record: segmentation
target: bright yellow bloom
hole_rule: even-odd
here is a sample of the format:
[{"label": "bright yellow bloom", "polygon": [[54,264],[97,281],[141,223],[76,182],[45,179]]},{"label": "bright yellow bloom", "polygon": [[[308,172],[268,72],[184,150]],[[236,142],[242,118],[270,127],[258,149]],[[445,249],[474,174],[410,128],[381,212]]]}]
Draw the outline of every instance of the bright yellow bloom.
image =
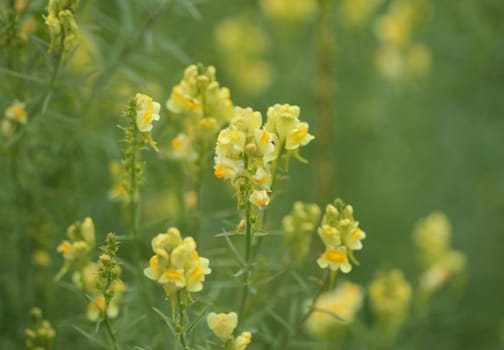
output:
[{"label": "bright yellow bloom", "polygon": [[363,246],[361,240],[365,239],[366,235],[364,231],[363,231],[358,227],[356,227],[352,232],[347,235],[345,239],[345,243],[348,248],[352,250],[361,250]]},{"label": "bright yellow bloom", "polygon": [[352,270],[352,265],[349,263],[347,255],[347,248],[342,246],[334,249],[329,249],[325,251],[317,261],[318,265],[323,269],[328,268],[333,271],[341,270],[342,272],[347,273]]},{"label": "bright yellow bloom", "polygon": [[238,317],[235,312],[225,313],[221,313],[217,314],[214,312],[210,312],[207,317],[207,322],[208,326],[217,337],[222,341],[226,341],[232,338],[233,333],[238,323]]},{"label": "bright yellow bloom", "polygon": [[196,243],[192,237],[187,237],[182,240],[178,229],[170,227],[166,233],[158,234],[152,241],[152,247],[156,255],[152,256],[149,262],[149,266],[144,271],[145,276],[150,279],[156,281],[163,286],[166,296],[170,296],[179,290],[185,288],[190,292],[200,292],[203,288],[203,283],[206,275],[211,273],[208,259],[200,257],[196,249]]},{"label": "bright yellow bloom", "polygon": [[137,109],[136,120],[136,124],[139,131],[145,133],[151,131],[153,127],[152,122],[160,119],[159,113],[160,111],[160,103],[156,102],[149,96],[143,94],[137,93],[136,96]]}]

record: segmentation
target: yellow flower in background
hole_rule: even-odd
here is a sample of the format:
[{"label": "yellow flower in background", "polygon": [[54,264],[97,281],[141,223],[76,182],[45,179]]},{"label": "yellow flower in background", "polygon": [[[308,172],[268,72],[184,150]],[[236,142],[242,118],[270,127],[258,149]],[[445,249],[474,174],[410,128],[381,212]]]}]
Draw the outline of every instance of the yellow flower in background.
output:
[{"label": "yellow flower in background", "polygon": [[447,216],[443,212],[435,211],[417,222],[414,232],[414,239],[422,265],[423,270],[420,276],[419,287],[426,298],[449,282],[453,277],[461,275],[465,272],[467,262],[464,254],[451,248],[451,224]]},{"label": "yellow flower in background", "polygon": [[[107,310],[107,317],[110,319],[114,319],[118,317],[120,309],[119,304],[121,297],[126,287],[124,283],[119,280],[115,280],[109,289],[113,292],[113,296],[110,301]],[[92,322],[96,322],[101,319],[102,315],[105,311],[105,297],[102,295],[97,295],[89,302],[86,315],[88,320]]]},{"label": "yellow flower in background", "polygon": [[238,324],[238,317],[235,312],[225,313],[221,313],[217,314],[214,312],[210,312],[207,317],[207,322],[208,326],[217,337],[222,341],[227,341],[233,337],[233,333],[236,328]]},{"label": "yellow flower in background", "polygon": [[160,119],[159,113],[160,111],[160,103],[156,102],[149,96],[143,94],[137,93],[136,96],[137,109],[136,122],[137,127],[140,132],[145,133],[149,132],[153,129],[152,122]]},{"label": "yellow flower in background", "polygon": [[250,332],[246,331],[244,332],[243,332],[238,336],[233,341],[231,349],[234,350],[243,350],[247,348],[247,347],[251,342],[252,336]]},{"label": "yellow flower in background", "polygon": [[466,265],[466,258],[464,254],[454,250],[450,250],[430,267],[421,274],[420,279],[420,288],[427,293],[431,293],[436,291],[449,281],[452,277],[465,271]]},{"label": "yellow flower in background", "polygon": [[214,33],[214,39],[216,47],[225,63],[224,68],[239,88],[250,94],[257,94],[268,88],[271,84],[272,80],[273,70],[270,64],[266,62],[264,57],[268,53],[270,45],[268,35],[258,21],[249,14],[242,15],[224,19],[216,25]]},{"label": "yellow flower in background", "polygon": [[381,74],[386,78],[390,80],[398,80],[404,74],[405,67],[404,59],[399,48],[387,46],[382,46],[377,49],[375,56],[375,64],[378,71]]},{"label": "yellow flower in background", "polygon": [[327,292],[321,295],[316,301],[314,306],[314,310],[310,315],[305,324],[305,328],[308,333],[314,337],[319,338],[331,338],[333,332],[338,329],[353,322],[357,313],[361,309],[363,302],[363,292],[361,287],[355,284],[348,282],[344,282],[337,287],[334,291]]},{"label": "yellow flower in background", "polygon": [[261,0],[260,2],[261,8],[266,15],[279,22],[307,22],[313,19],[317,15],[319,8],[316,0]]},{"label": "yellow flower in background", "polygon": [[319,206],[315,204],[306,204],[300,201],[296,201],[290,214],[285,216],[282,220],[282,226],[284,233],[284,243],[291,249],[291,253],[298,263],[303,261],[308,253],[310,247],[313,234],[316,228],[317,223],[320,217],[321,211]]},{"label": "yellow flower in background", "polygon": [[343,16],[343,20],[350,25],[359,26],[365,24],[365,23],[373,13],[379,4],[380,5],[384,0],[343,0],[341,3]]},{"label": "yellow flower in background", "polygon": [[393,269],[389,271],[377,273],[374,279],[368,287],[371,309],[378,323],[383,330],[389,334],[394,335],[405,321],[408,315],[412,292],[411,286],[405,279],[402,271],[398,269]]},{"label": "yellow flower in background", "polygon": [[451,225],[449,219],[443,212],[435,211],[424,218],[419,220],[415,226],[414,233],[414,240],[419,252],[424,265],[427,267],[431,265],[436,261],[442,258],[450,247],[451,243]]},{"label": "yellow flower in background", "polygon": [[212,312],[207,315],[207,324],[210,329],[220,340],[226,349],[235,350],[243,350],[250,344],[252,336],[250,332],[246,331],[234,338],[233,333],[238,324],[238,317],[235,312],[225,313],[218,313]]},{"label": "yellow flower in background", "polygon": [[5,110],[4,115],[6,119],[22,124],[26,124],[27,120],[27,113],[25,104],[17,100],[16,100]]},{"label": "yellow flower in background", "polygon": [[424,44],[420,43],[416,43],[409,47],[406,53],[406,61],[408,65],[412,72],[418,75],[425,75],[429,72],[432,62],[432,54],[430,48]]},{"label": "yellow flower in background", "polygon": [[124,185],[123,178],[123,170],[121,162],[117,161],[111,161],[109,164],[109,172],[111,176],[112,180],[112,187],[108,193],[108,197],[110,200],[117,201],[121,202],[125,204],[129,202],[129,194],[127,190]]}]

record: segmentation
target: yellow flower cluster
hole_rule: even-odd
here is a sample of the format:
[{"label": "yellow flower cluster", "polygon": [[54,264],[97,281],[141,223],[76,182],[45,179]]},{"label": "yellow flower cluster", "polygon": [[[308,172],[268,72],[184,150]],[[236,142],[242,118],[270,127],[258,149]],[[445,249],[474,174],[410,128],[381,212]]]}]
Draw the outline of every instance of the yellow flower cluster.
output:
[{"label": "yellow flower cluster", "polygon": [[366,236],[365,232],[359,228],[359,223],[353,218],[353,209],[351,205],[345,205],[341,200],[337,199],[334,203],[334,205],[328,204],[320,227],[318,229],[318,233],[325,247],[325,251],[317,261],[318,265],[323,269],[328,268],[333,271],[340,270],[345,273],[350,272],[352,268],[349,259],[354,263],[357,263],[353,255],[353,251],[362,249],[362,241]]},{"label": "yellow flower cluster", "polygon": [[[101,319],[106,305],[104,294],[97,288],[99,280],[99,271],[100,267],[98,263],[90,262],[80,271],[74,272],[72,279],[73,283],[82,290],[90,297],[90,300],[87,307],[86,315],[89,321],[96,322]],[[110,284],[108,291],[112,296],[107,308],[107,316],[110,320],[116,318],[119,314],[119,303],[126,286],[121,280],[117,279]]]},{"label": "yellow flower cluster", "polygon": [[392,80],[396,80],[408,74],[417,75],[423,75],[427,74],[430,68],[432,58],[430,49],[424,44],[420,43],[412,43],[412,37],[420,19],[417,13],[422,13],[419,3],[411,0],[395,0],[390,3],[387,12],[376,21],[374,28],[375,33],[381,43],[376,53],[375,61],[378,71],[386,78]]},{"label": "yellow flower cluster", "polygon": [[156,144],[152,138],[151,131],[153,127],[152,122],[160,120],[160,103],[153,101],[152,97],[144,94],[137,93],[135,97],[136,105],[136,114],[135,119],[137,128],[144,138],[154,150],[158,151]]},{"label": "yellow flower cluster", "polygon": [[171,227],[165,233],[161,233],[152,239],[152,248],[155,254],[150,258],[149,265],[144,271],[145,276],[152,280],[156,281],[163,286],[167,297],[171,296],[178,291],[184,288],[189,292],[200,292],[203,288],[203,283],[206,275],[211,273],[208,259],[200,257],[196,249],[196,243],[192,237],[181,238],[180,232],[177,228]]},{"label": "yellow flower cluster", "polygon": [[464,271],[466,263],[466,258],[462,253],[451,248],[451,225],[446,215],[440,212],[433,212],[428,216],[420,220],[415,227],[414,235],[414,239],[423,264],[423,272],[420,278],[420,288],[429,293],[438,289],[449,280],[452,276],[460,273]]},{"label": "yellow flower cluster", "polygon": [[411,286],[405,279],[402,271],[398,269],[393,269],[389,271],[378,273],[368,288],[370,300],[371,309],[380,326],[389,334],[394,334],[407,318],[411,298],[412,290]]},{"label": "yellow flower cluster", "polygon": [[4,115],[4,119],[2,119],[0,126],[1,133],[4,137],[8,138],[12,136],[18,126],[26,124],[27,120],[27,113],[25,104],[17,100],[13,100],[15,101],[5,110]]},{"label": "yellow flower cluster", "polygon": [[42,311],[36,307],[30,310],[30,316],[32,327],[25,330],[25,344],[27,349],[40,350],[48,350],[52,349],[52,344],[56,333],[49,321],[43,319]]},{"label": "yellow flower cluster", "polygon": [[261,24],[248,14],[241,16],[235,16],[225,19],[218,24],[214,32],[214,39],[216,46],[225,62],[224,67],[231,78],[234,79],[238,87],[251,94],[257,94],[269,87],[272,81],[272,66],[265,60],[265,56],[268,52],[270,44],[268,36]]},{"label": "yellow flower cluster", "polygon": [[230,96],[229,89],[220,86],[216,79],[216,72],[213,66],[191,65],[185,70],[183,79],[172,90],[171,95],[166,104],[168,109],[183,120],[185,131],[172,140],[173,152],[174,157],[193,164],[208,149],[215,135],[222,126],[229,121],[232,115],[233,106]]},{"label": "yellow flower cluster", "polygon": [[308,253],[313,233],[320,217],[321,211],[318,205],[314,204],[306,204],[298,201],[294,203],[292,212],[283,218],[282,222],[282,226],[285,234],[284,239],[285,243],[291,250],[294,256],[298,262],[302,262]]},{"label": "yellow flower cluster", "polygon": [[308,124],[299,120],[299,107],[286,104],[269,107],[267,114],[267,121],[262,127],[262,117],[260,112],[254,111],[250,108],[244,108],[236,107],[229,127],[220,132],[217,140],[214,172],[216,177],[228,180],[238,188],[243,184],[248,187],[245,192],[249,197],[244,199],[249,201],[257,207],[262,208],[268,205],[270,200],[268,194],[273,180],[271,166],[273,162],[280,158],[284,152],[288,158],[292,152],[299,158],[299,147],[308,144],[314,137],[308,133]]},{"label": "yellow flower cluster", "polygon": [[341,3],[342,9],[343,19],[348,25],[357,26],[363,25],[373,13],[377,6],[381,4],[383,0],[343,0]]},{"label": "yellow flower cluster", "polygon": [[45,22],[48,26],[51,40],[50,45],[50,49],[67,58],[71,52],[75,49],[78,44],[79,30],[74,15],[78,6],[79,0],[49,0],[48,10],[48,14],[45,18]]},{"label": "yellow flower cluster", "polygon": [[357,313],[361,309],[363,302],[363,292],[361,287],[350,282],[343,282],[335,290],[322,294],[317,300],[314,306],[314,310],[310,315],[305,324],[305,328],[310,335],[317,338],[329,338],[334,336],[334,332],[343,326],[352,323]]},{"label": "yellow flower cluster", "polygon": [[[101,272],[104,263],[101,258],[99,263],[92,262],[90,258],[95,245],[95,227],[92,219],[88,217],[81,222],[77,222],[69,227],[67,231],[68,240],[63,241],[57,248],[58,252],[62,253],[65,260],[64,265],[56,277],[57,281],[73,268],[72,280],[73,284],[91,298],[90,302],[87,309],[87,318],[91,321],[98,321],[105,310],[105,298],[102,291],[99,289]],[[124,283],[118,279],[120,272],[120,268],[118,264],[115,268],[117,277],[108,287],[107,291],[112,297],[107,309],[107,314],[109,318],[115,318],[119,313],[119,302],[122,294],[126,287]]]},{"label": "yellow flower cluster", "polygon": [[251,343],[251,333],[247,331],[243,332],[236,337],[233,337],[233,333],[238,324],[238,315],[234,312],[217,314],[212,312],[207,315],[207,322],[208,326],[212,331],[221,341],[225,345],[227,350],[243,350]]},{"label": "yellow flower cluster", "polygon": [[306,22],[312,20],[317,15],[319,8],[316,0],[261,0],[260,4],[263,11],[266,15],[277,21],[284,22]]},{"label": "yellow flower cluster", "polygon": [[87,217],[81,222],[77,222],[68,227],[67,232],[68,240],[65,240],[58,245],[57,251],[63,255],[64,261],[64,265],[56,277],[56,280],[60,279],[65,274],[72,268],[79,270],[83,269],[89,262],[92,251],[95,245],[95,229],[93,221],[91,218]]}]

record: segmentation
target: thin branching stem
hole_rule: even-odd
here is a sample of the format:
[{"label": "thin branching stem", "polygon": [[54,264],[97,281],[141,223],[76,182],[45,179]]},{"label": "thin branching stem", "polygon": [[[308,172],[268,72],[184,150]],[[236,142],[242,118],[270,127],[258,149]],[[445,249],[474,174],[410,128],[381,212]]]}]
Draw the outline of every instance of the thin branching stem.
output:
[{"label": "thin branching stem", "polygon": [[[299,335],[305,323],[316,309],[315,306],[319,298],[324,291],[328,286],[330,282],[332,274],[326,269],[324,273],[323,281],[314,298],[312,302],[310,307],[303,316],[298,322],[294,328],[288,335],[285,339],[284,342],[280,348],[285,350],[288,349],[289,343]],[[334,272],[334,279],[336,278],[336,274]]]}]

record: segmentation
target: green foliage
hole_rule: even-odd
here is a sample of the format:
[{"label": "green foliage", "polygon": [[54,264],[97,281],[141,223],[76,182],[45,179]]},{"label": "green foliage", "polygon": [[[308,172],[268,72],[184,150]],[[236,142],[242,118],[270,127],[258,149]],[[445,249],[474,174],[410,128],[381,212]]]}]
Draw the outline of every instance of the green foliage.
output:
[{"label": "green foliage", "polygon": [[[0,348],[93,349],[175,349],[183,340],[190,349],[217,349],[221,344],[205,323],[208,312],[238,312],[239,319],[234,338],[251,331],[250,349],[468,348],[497,349],[503,346],[501,300],[504,284],[500,277],[504,200],[504,166],[502,161],[504,48],[502,44],[504,9],[500,0],[438,2],[426,0],[316,1],[324,10],[285,8],[279,17],[270,7],[282,1],[186,0],[112,1],[40,1],[0,0],[0,230],[0,265]],[[290,161],[288,177],[274,162],[276,180],[267,209],[256,209],[247,201],[252,188],[240,188],[241,213],[236,207],[236,191],[212,175],[213,146],[218,139],[207,135],[195,171],[172,156],[171,140],[188,129],[184,120],[164,107],[187,65],[200,62],[216,67],[220,86],[229,87],[233,104],[262,111],[276,103],[297,104],[315,139],[301,151],[309,164]],[[211,271],[199,293],[179,293],[174,309],[162,289],[142,274],[152,254],[151,239],[173,225],[197,240],[199,253],[210,260]],[[325,248],[316,233],[319,223],[317,210],[291,210],[295,201],[316,203],[323,209],[338,196],[352,204],[367,237],[350,274],[332,274],[316,265]],[[56,250],[63,240],[85,241],[79,221],[67,235],[67,227],[82,217],[93,217],[97,241],[106,242],[100,251],[93,245],[72,263]],[[427,218],[419,222],[423,238],[412,240],[416,221],[436,209],[446,213],[452,224],[451,242],[428,255],[433,229],[426,228]],[[145,93],[161,103],[160,119],[149,136],[137,130],[137,93]],[[352,323],[343,317],[336,291],[350,281],[359,285],[362,304]],[[374,302],[363,287],[398,280],[411,286],[411,302],[405,298],[393,320],[387,318],[390,296],[400,292],[391,287],[376,288]],[[406,4],[415,8],[406,35],[392,36],[397,13]],[[97,260],[96,285],[85,287],[83,267]],[[328,323],[323,335],[311,333],[306,325],[311,315]],[[352,17],[348,5],[375,3],[363,17]],[[128,197],[119,203],[109,200],[109,191],[120,183]],[[118,183],[110,176],[109,163],[122,158]],[[127,285],[118,292],[110,286],[123,279]],[[154,140],[160,153],[143,150]],[[98,310],[99,318],[89,321],[88,309]],[[282,218],[291,213],[290,226],[282,226]],[[108,309],[117,307],[118,316],[108,318]],[[342,214],[343,203],[334,204]]]}]

